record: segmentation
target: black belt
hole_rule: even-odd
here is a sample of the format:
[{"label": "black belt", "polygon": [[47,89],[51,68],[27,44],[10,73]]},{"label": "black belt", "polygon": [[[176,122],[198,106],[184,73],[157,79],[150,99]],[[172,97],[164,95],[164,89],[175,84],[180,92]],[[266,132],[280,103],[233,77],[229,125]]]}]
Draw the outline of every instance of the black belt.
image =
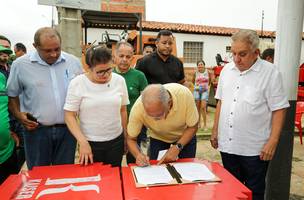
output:
[{"label": "black belt", "polygon": [[65,124],[56,124],[52,125],[42,125],[40,126],[49,127],[53,127],[57,128],[62,127],[67,127],[67,125]]}]

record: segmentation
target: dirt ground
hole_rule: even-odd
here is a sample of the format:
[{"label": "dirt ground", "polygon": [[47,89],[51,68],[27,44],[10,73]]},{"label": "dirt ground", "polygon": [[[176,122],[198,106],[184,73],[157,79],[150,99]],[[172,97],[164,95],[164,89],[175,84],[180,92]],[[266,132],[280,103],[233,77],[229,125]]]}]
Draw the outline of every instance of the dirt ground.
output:
[{"label": "dirt ground", "polygon": [[[291,200],[304,200],[304,145],[300,145],[300,139],[297,133],[295,133],[294,141],[294,145],[292,161],[292,172],[291,176],[290,197]],[[221,160],[219,152],[211,147],[209,141],[209,137],[211,133],[211,129],[213,125],[214,112],[214,108],[210,107],[208,109],[207,124],[208,130],[204,131],[200,129],[198,133],[199,138],[197,146],[197,152],[196,157],[209,160],[217,161],[221,163]]]}]

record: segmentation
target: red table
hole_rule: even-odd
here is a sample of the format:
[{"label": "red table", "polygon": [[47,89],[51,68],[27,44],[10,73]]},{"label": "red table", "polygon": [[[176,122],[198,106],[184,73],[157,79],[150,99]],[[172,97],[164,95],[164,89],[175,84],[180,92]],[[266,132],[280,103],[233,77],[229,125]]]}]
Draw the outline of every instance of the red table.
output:
[{"label": "red table", "polygon": [[122,173],[124,193],[125,200],[190,200],[252,200],[252,192],[235,178],[217,162],[202,161],[197,159],[183,159],[178,161],[191,162],[200,162],[205,164],[215,175],[219,177],[222,181],[218,183],[204,183],[186,184],[180,185],[160,186],[140,188],[136,188],[130,167],[122,167]]},{"label": "red table", "polygon": [[113,168],[108,165],[103,165],[99,163],[97,163],[85,167],[78,165],[63,165],[53,166],[35,167],[27,173],[10,176],[0,187],[0,200],[17,199],[38,199],[44,199],[42,200],[51,199],[67,199],[74,200],[81,199],[83,200],[100,199],[123,200],[120,175],[118,167]]}]

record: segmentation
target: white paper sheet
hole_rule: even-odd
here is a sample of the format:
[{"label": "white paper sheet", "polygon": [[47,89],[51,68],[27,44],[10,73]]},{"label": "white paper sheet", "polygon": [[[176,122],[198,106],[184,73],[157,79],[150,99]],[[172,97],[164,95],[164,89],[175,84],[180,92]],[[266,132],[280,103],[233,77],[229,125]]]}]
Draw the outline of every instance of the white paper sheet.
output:
[{"label": "white paper sheet", "polygon": [[182,163],[172,163],[172,164],[178,173],[181,175],[182,179],[190,181],[209,181],[214,179],[215,178],[216,178],[214,174],[203,164],[201,163],[186,162]]},{"label": "white paper sheet", "polygon": [[149,185],[150,184],[155,184],[168,183],[174,180],[167,169],[165,165],[151,165],[153,166],[141,167],[136,167],[133,169],[138,183],[141,184]]},{"label": "white paper sheet", "polygon": [[167,148],[166,150],[162,150],[158,152],[158,155],[157,160],[161,160],[168,150]]}]

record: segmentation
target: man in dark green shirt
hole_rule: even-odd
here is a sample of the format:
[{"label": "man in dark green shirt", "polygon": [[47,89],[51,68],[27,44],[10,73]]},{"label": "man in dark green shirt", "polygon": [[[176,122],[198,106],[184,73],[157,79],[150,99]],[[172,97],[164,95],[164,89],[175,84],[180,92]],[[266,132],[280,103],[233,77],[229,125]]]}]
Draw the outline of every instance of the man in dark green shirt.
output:
[{"label": "man in dark green shirt", "polygon": [[[121,42],[117,43],[116,48],[114,55],[114,61],[116,66],[114,70],[114,72],[124,77],[127,87],[129,98],[130,103],[127,107],[128,116],[130,112],[133,105],[144,89],[147,85],[148,84],[147,80],[145,76],[142,72],[135,69],[131,68],[131,62],[133,58],[133,54],[134,50],[131,44],[130,44],[126,42]],[[146,131],[147,130],[143,129],[140,136],[139,135],[137,142],[139,146],[141,142],[141,141],[146,139]],[[127,154],[127,162],[130,163],[135,162],[135,160],[131,154]]]}]

